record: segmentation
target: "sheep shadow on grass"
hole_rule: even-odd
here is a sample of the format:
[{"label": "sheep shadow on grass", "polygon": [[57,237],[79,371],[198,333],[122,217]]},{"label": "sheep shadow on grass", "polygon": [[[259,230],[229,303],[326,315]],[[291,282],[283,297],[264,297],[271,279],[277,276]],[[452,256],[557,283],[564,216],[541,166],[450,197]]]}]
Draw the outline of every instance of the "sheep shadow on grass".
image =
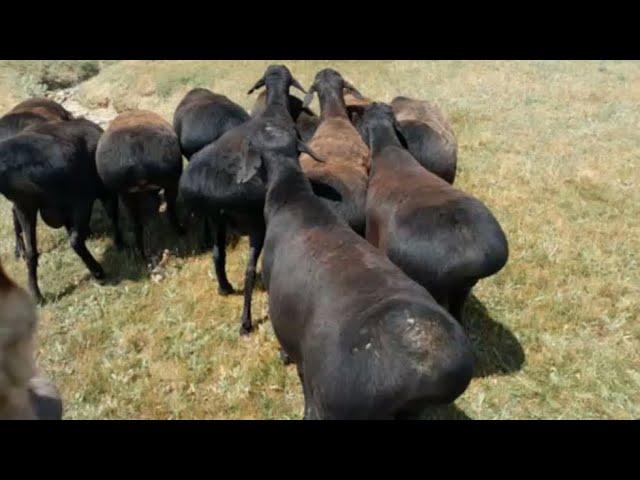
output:
[{"label": "sheep shadow on grass", "polygon": [[484,377],[492,375],[505,375],[521,370],[525,360],[525,354],[521,344],[512,332],[506,327],[494,319],[483,304],[472,294],[465,304],[462,324],[472,343],[475,359],[475,377]]},{"label": "sheep shadow on grass", "polygon": [[426,408],[417,418],[408,418],[405,420],[471,420],[471,418],[461,409],[454,403],[450,404]]},{"label": "sheep shadow on grass", "polygon": [[135,281],[148,277],[152,268],[162,256],[164,250],[169,250],[172,256],[179,257],[188,257],[209,251],[209,247],[204,245],[203,238],[204,223],[203,219],[187,215],[185,209],[178,205],[179,217],[187,230],[186,234],[181,236],[172,228],[165,212],[156,213],[147,216],[144,221],[144,243],[147,261],[143,260],[135,248],[135,239],[133,231],[133,224],[127,212],[120,203],[119,221],[125,244],[124,249],[118,250],[113,241],[113,225],[102,206],[94,208],[91,223],[92,236],[109,238],[110,242],[100,261],[108,275],[105,283],[115,285],[124,280],[131,280]]}]

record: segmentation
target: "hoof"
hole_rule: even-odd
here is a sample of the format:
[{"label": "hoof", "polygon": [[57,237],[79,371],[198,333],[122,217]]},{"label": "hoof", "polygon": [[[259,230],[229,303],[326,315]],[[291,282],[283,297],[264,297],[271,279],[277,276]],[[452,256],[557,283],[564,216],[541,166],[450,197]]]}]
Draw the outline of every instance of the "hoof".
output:
[{"label": "hoof", "polygon": [[293,363],[289,355],[282,349],[281,348],[279,353],[281,361],[284,365],[288,365],[292,363]]},{"label": "hoof", "polygon": [[226,296],[231,295],[235,292],[232,286],[230,285],[227,285],[223,286],[219,286],[218,289],[218,294],[222,296]]},{"label": "hoof", "polygon": [[45,300],[43,296],[39,293],[36,293],[32,295],[37,306],[42,306],[45,304]]},{"label": "hoof", "polygon": [[240,336],[248,336],[252,330],[252,327],[250,326],[248,327],[244,325],[241,325],[239,332]]},{"label": "hoof", "polygon": [[102,280],[106,277],[105,273],[103,269],[102,269],[92,272],[93,277],[97,280]]}]

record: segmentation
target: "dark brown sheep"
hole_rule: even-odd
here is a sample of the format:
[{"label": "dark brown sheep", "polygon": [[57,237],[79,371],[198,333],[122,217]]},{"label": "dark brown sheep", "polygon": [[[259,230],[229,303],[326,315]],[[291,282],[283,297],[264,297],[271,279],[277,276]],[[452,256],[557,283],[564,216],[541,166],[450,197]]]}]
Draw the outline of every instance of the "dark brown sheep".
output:
[{"label": "dark brown sheep", "polygon": [[12,137],[30,126],[49,121],[62,120],[67,121],[73,118],[71,114],[59,104],[55,101],[44,98],[34,98],[22,102],[17,105],[0,119],[0,141]]},{"label": "dark brown sheep", "polygon": [[380,249],[411,278],[426,288],[440,304],[447,308],[455,318],[460,319],[465,299],[479,279],[495,274],[506,264],[508,253],[507,240],[499,224],[487,207],[480,201],[451,186],[442,179],[422,167],[412,155],[400,143],[398,128],[393,112],[388,105],[375,103],[365,111],[360,124],[361,131],[371,149],[372,155],[366,214],[367,218],[366,239]]},{"label": "dark brown sheep", "polygon": [[136,245],[141,257],[146,258],[143,241],[143,205],[149,202],[157,206],[159,192],[163,190],[170,222],[179,234],[183,234],[184,230],[178,219],[176,204],[179,182],[182,171],[182,156],[178,139],[171,125],[157,114],[143,110],[134,110],[121,114],[112,121],[99,142],[96,154],[97,171],[105,186],[112,192],[117,192],[128,209],[134,223]]},{"label": "dark brown sheep", "polygon": [[57,102],[46,98],[33,98],[24,101],[15,106],[9,113],[16,113],[31,112],[42,116],[48,120],[71,120],[74,116]]},{"label": "dark brown sheep", "polygon": [[398,123],[398,127],[407,148],[417,161],[425,168],[451,184],[454,183],[457,165],[457,141],[451,125],[439,107],[433,103],[400,96],[393,99],[391,105]]}]

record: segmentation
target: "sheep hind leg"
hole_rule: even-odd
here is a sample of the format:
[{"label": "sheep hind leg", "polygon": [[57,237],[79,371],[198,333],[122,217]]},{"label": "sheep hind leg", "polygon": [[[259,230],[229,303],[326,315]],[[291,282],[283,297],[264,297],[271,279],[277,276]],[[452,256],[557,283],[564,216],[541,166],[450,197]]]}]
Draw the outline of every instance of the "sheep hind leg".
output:
[{"label": "sheep hind leg", "polygon": [[240,335],[246,335],[252,330],[251,307],[252,294],[254,287],[256,275],[256,268],[257,262],[263,247],[265,232],[263,230],[253,232],[250,236],[250,247],[249,258],[245,275],[244,300],[243,312],[241,319]]},{"label": "sheep hind leg", "polygon": [[319,420],[321,419],[318,413],[318,408],[314,405],[311,393],[311,390],[305,381],[303,370],[303,366],[298,363],[297,368],[298,375],[303,389],[304,403],[304,413],[303,420]]},{"label": "sheep hind leg", "polygon": [[164,189],[164,193],[167,204],[167,213],[171,224],[177,234],[182,236],[186,234],[186,230],[181,224],[178,217],[177,212],[178,185],[176,184],[170,187]]},{"label": "sheep hind leg", "polygon": [[112,223],[113,227],[114,242],[117,249],[121,251],[124,247],[124,242],[120,228],[119,221],[119,203],[118,196],[114,194],[110,194],[101,199],[101,201]]},{"label": "sheep hind leg", "polygon": [[128,193],[123,195],[122,199],[128,210],[133,222],[136,247],[141,258],[145,261],[147,260],[144,247],[144,238],[142,205],[141,204],[142,200],[141,195],[134,193]]},{"label": "sheep hind leg", "polygon": [[36,301],[40,304],[45,303],[39,288],[37,276],[38,261],[37,236],[36,232],[37,220],[37,208],[30,206],[24,206],[14,205],[14,211],[15,215],[20,225],[21,230],[25,236],[25,260],[27,265],[29,281],[29,289]]},{"label": "sheep hind leg", "polygon": [[12,208],[13,223],[14,227],[15,239],[15,259],[25,258],[25,245],[23,237],[23,231],[18,218],[15,205]]},{"label": "sheep hind leg", "polygon": [[86,209],[85,208],[75,211],[73,220],[69,230],[71,246],[81,259],[94,278],[98,279],[102,279],[106,276],[103,269],[88,250],[85,243],[89,232],[89,225],[91,212],[90,208]]},{"label": "sheep hind leg", "polygon": [[214,244],[214,240],[212,239],[211,232],[212,227],[209,225],[210,220],[206,217],[204,217],[202,222],[203,232],[202,230],[201,244],[202,248],[206,249],[213,248]]},{"label": "sheep hind leg", "polygon": [[284,366],[285,365],[289,365],[293,363],[293,362],[290,357],[282,347],[281,347],[279,351],[279,356]]},{"label": "sheep hind leg", "polygon": [[[226,220],[221,216],[210,219],[210,223],[212,232],[213,243],[212,254],[213,263],[218,283],[218,294],[225,296],[234,293],[234,289],[228,280],[225,267],[226,261]],[[208,220],[205,217],[205,222]]]}]

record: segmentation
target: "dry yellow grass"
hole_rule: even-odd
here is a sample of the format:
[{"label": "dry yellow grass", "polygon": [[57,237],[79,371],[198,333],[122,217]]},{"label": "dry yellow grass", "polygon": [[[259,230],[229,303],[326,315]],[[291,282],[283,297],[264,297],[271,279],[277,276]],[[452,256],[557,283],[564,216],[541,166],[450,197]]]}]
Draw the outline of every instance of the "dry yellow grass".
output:
[{"label": "dry yellow grass", "polygon": [[[453,406],[426,413],[427,418],[634,418],[640,417],[640,220],[640,64],[636,62],[562,62],[284,61],[302,84],[308,86],[317,70],[332,65],[369,97],[386,101],[399,94],[437,101],[450,118],[459,140],[458,186],[483,200],[493,211],[509,237],[511,256],[506,269],[479,284],[467,309],[465,326],[473,340],[479,369],[467,392]],[[40,225],[40,280],[48,303],[41,311],[39,363],[57,381],[66,402],[66,418],[301,418],[302,395],[294,367],[282,367],[267,313],[266,294],[259,290],[253,298],[258,328],[248,339],[237,336],[241,296],[219,297],[212,279],[209,253],[195,251],[197,232],[179,242],[163,219],[154,222],[147,237],[152,249],[171,248],[174,252],[158,284],[132,255],[114,250],[101,207],[97,207],[94,228],[98,233],[88,244],[112,279],[108,285],[95,284],[67,243],[66,234]],[[169,120],[181,96],[193,86],[207,86],[250,108],[255,96],[245,94],[271,61],[199,62],[127,62],[111,64],[81,86],[79,96],[87,107],[112,102],[118,110],[135,107],[153,109]],[[26,284],[25,264],[13,260],[10,208],[6,200],[0,198],[0,255],[16,281]],[[237,289],[241,287],[248,246],[244,240],[228,254],[229,278]],[[0,104],[6,109],[25,95],[5,66],[0,71]]]}]

